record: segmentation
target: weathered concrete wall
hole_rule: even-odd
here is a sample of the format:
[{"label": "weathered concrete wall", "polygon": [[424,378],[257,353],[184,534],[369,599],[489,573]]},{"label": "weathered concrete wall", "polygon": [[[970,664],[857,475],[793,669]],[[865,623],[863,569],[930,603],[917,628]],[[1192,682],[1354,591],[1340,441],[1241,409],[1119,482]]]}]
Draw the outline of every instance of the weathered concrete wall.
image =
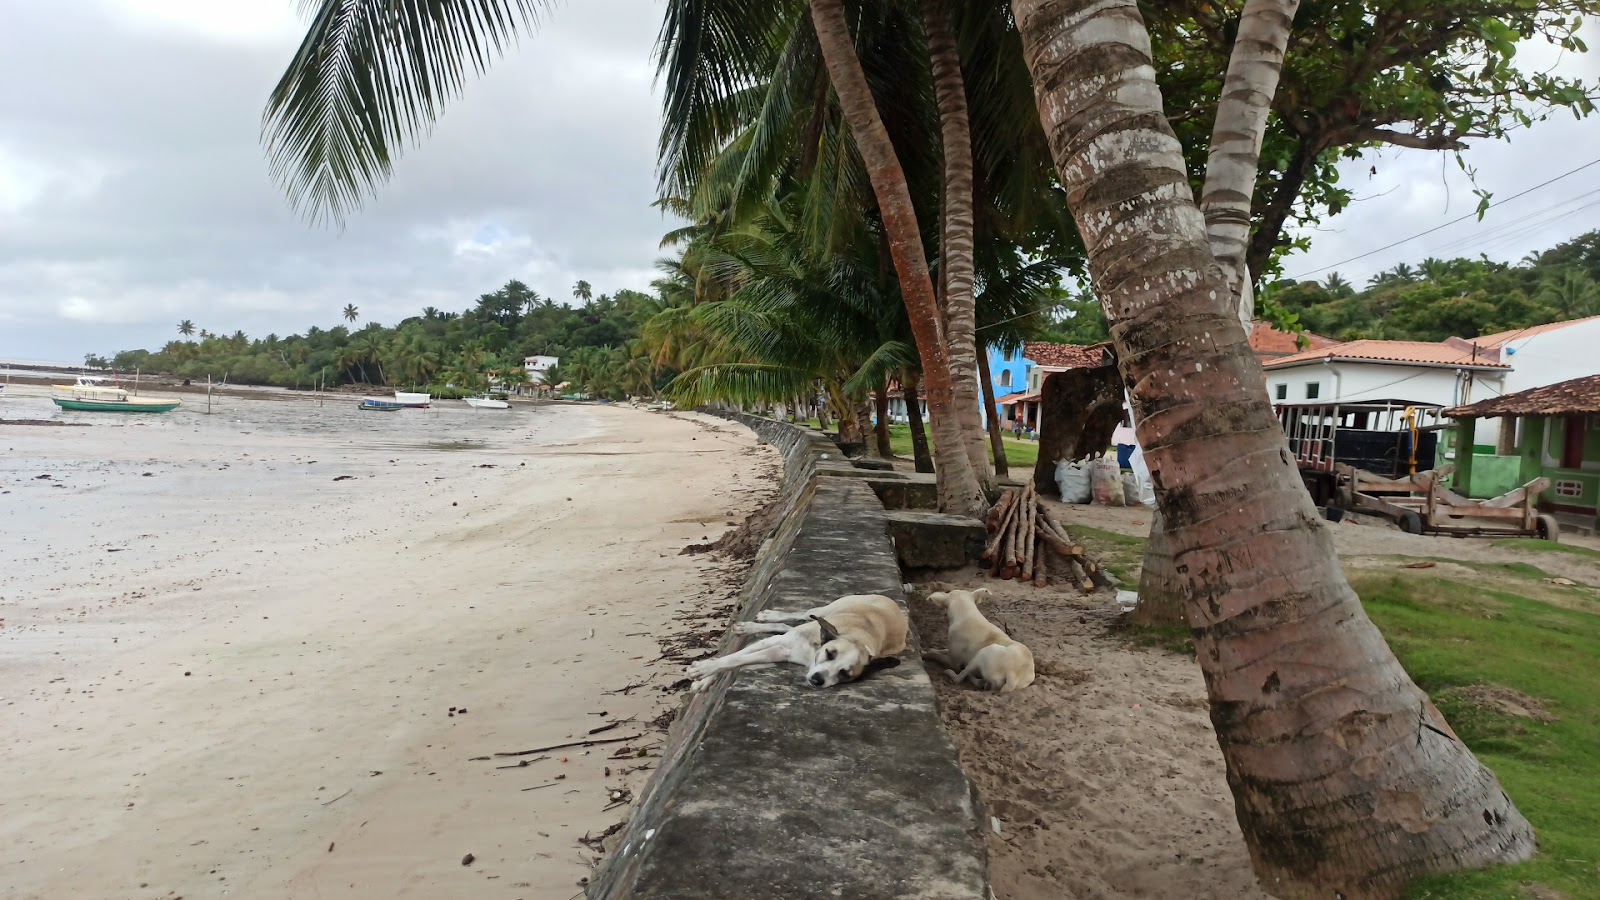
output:
[{"label": "weathered concrete wall", "polygon": [[[940,721],[914,636],[904,664],[858,683],[821,691],[802,684],[800,669],[790,665],[750,668],[722,676],[681,710],[653,779],[587,891],[593,900],[988,900],[982,829],[984,817]],[[886,534],[883,506],[861,477],[813,473],[837,470],[838,449],[820,433],[765,419],[729,414],[753,428],[785,457],[787,513],[759,555],[747,581],[739,617],[748,620],[760,609],[799,610],[818,606],[849,593],[883,593],[904,601],[895,552]],[[728,635],[718,653],[752,639]]]}]

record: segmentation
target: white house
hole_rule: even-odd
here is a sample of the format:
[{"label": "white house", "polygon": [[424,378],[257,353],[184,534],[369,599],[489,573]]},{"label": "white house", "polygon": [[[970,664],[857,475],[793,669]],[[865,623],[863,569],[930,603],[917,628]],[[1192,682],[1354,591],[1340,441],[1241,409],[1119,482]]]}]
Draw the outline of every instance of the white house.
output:
[{"label": "white house", "polygon": [[1505,379],[1511,368],[1498,349],[1483,347],[1455,337],[1442,342],[1361,340],[1319,347],[1264,362],[1269,397],[1275,403],[1312,403],[1353,402],[1398,399],[1450,407],[1505,393]]},{"label": "white house", "polygon": [[1504,380],[1504,393],[1512,393],[1600,373],[1600,358],[1594,354],[1600,344],[1600,315],[1480,336],[1471,340],[1474,345],[1498,351],[1511,367]]},{"label": "white house", "polygon": [[537,384],[544,384],[544,373],[550,368],[559,363],[559,357],[540,355],[533,355],[525,358],[524,367],[530,383]]}]

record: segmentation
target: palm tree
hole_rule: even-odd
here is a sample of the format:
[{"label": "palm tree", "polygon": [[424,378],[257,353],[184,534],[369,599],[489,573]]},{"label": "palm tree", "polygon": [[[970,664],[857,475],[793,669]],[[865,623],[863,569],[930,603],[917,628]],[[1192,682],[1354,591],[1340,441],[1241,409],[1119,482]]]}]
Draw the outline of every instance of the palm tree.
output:
[{"label": "palm tree", "polygon": [[[1266,395],[1264,378],[1228,296],[1227,281],[1212,261],[1204,224],[1188,190],[1152,191],[1149,185],[1187,185],[1188,175],[1162,105],[1148,34],[1135,1],[1012,0],[1058,172],[1084,233],[1093,283],[1102,290],[1124,378],[1143,387],[1133,393],[1144,451],[1163,488],[1156,493],[1176,558],[1184,560],[1189,618],[1242,828],[1260,881],[1282,896],[1398,896],[1414,878],[1435,872],[1526,859],[1534,850],[1533,830],[1396,660],[1343,575],[1328,532],[1301,483]],[[1279,17],[1276,28],[1287,31],[1293,18]]]},{"label": "palm tree", "polygon": [[342,312],[342,317],[348,322],[354,323],[359,317],[359,309],[353,304],[347,303]]},{"label": "palm tree", "polygon": [[1566,318],[1580,318],[1600,313],[1600,287],[1593,278],[1581,269],[1574,267],[1567,267],[1555,274],[1547,276],[1540,284],[1536,299],[1557,311]]},{"label": "palm tree", "polygon": [[178,333],[185,337],[190,337],[194,335],[196,331],[196,327],[192,320],[184,319],[177,326]]},{"label": "palm tree", "polygon": [[572,292],[574,298],[580,300],[586,304],[590,302],[592,298],[592,289],[590,284],[584,280],[579,280],[574,285]]},{"label": "palm tree", "polygon": [[1323,284],[1324,290],[1333,297],[1347,297],[1354,295],[1354,289],[1350,282],[1337,272],[1329,273]]}]

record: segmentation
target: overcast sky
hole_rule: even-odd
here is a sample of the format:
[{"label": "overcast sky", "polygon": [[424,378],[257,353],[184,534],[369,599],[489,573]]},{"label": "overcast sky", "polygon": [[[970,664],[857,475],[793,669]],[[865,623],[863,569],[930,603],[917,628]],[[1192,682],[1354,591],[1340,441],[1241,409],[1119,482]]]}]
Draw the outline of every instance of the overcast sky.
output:
[{"label": "overcast sky", "polygon": [[[269,178],[258,138],[261,106],[304,31],[291,0],[0,0],[0,354],[0,358],[67,361],[167,341],[183,317],[216,332],[285,333],[338,324],[343,305],[356,303],[364,321],[394,322],[428,305],[459,310],[514,276],[561,300],[580,277],[601,291],[648,286],[660,236],[671,224],[652,208],[658,108],[650,56],[661,12],[654,0],[570,0],[453,105],[429,139],[398,162],[395,178],[338,233],[296,219]],[[1287,265],[1288,275],[1313,272],[1470,211],[1474,202],[1453,162],[1440,154],[1393,150],[1374,161],[1347,167],[1347,179],[1365,199],[1317,234],[1315,250]],[[1600,165],[1491,212],[1486,223],[1460,225],[1337,268],[1358,285],[1379,269],[1431,255],[1478,254],[1509,260],[1598,226]],[[1504,197],[1600,156],[1600,122],[1538,125],[1511,144],[1484,144],[1469,154],[1484,185]],[[1561,65],[1600,74],[1596,61],[1568,59]]]}]

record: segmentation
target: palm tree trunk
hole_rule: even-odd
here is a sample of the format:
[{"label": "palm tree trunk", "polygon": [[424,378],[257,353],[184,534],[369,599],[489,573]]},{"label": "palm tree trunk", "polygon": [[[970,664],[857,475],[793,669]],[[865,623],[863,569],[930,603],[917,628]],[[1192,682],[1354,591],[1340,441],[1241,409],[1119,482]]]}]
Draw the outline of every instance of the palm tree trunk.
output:
[{"label": "palm tree trunk", "polygon": [[911,435],[915,471],[921,473],[933,473],[934,466],[927,435],[921,413],[921,401],[918,395],[919,373],[913,370],[907,370],[902,377],[903,398],[907,408],[908,423]]},{"label": "palm tree trunk", "polygon": [[[877,438],[873,424],[873,401],[869,398],[863,397],[853,403],[851,410],[857,424],[857,429],[860,433],[864,456],[887,456],[891,454],[879,453],[881,441]],[[868,439],[869,433],[873,434],[873,440]]]},{"label": "palm tree trunk", "polygon": [[983,421],[980,414],[978,359],[982,354],[975,341],[975,285],[973,186],[973,155],[966,95],[959,54],[947,0],[922,0],[921,7],[933,78],[940,126],[943,160],[941,199],[942,214],[940,252],[943,316],[953,396],[962,436],[962,444],[978,479],[988,491],[994,487],[989,452],[984,446]]},{"label": "palm tree trunk", "polygon": [[878,455],[886,460],[894,456],[889,434],[889,399],[886,382],[879,386],[875,393],[876,436]]},{"label": "palm tree trunk", "polygon": [[1266,397],[1263,373],[1248,344],[1189,187],[1182,149],[1165,118],[1146,30],[1134,0],[1012,0],[1043,123],[1065,192],[1088,251],[1090,275],[1104,297],[1125,383],[1132,385],[1139,431],[1175,555],[1183,564],[1189,615],[1241,827],[1261,883],[1281,898],[1398,898],[1415,878],[1434,873],[1526,859],[1536,849],[1529,824],[1398,663],[1342,574],[1328,527],[1316,515]]},{"label": "palm tree trunk", "polygon": [[[1247,334],[1253,320],[1254,307],[1251,276],[1245,262],[1250,236],[1251,209],[1270,105],[1278,82],[1294,16],[1301,0],[1246,0],[1213,128],[1201,205],[1210,248],[1221,267]],[[1138,605],[1132,618],[1138,625],[1184,626],[1184,593],[1159,509],[1151,518],[1151,530],[1142,567]]]},{"label": "palm tree trunk", "polygon": [[995,472],[998,477],[1005,477],[1009,475],[1008,461],[1002,435],[993,387],[991,369],[989,365],[987,353],[979,351],[977,357],[987,431],[992,453]]},{"label": "palm tree trunk", "polygon": [[877,109],[854,45],[841,0],[812,0],[810,10],[821,53],[845,118],[869,176],[890,243],[891,253],[923,368],[935,435],[936,474],[941,511],[980,518],[988,508],[988,499],[967,454],[962,440],[961,417],[976,414],[976,410],[956,407],[947,346],[917,218],[903,169]]}]

